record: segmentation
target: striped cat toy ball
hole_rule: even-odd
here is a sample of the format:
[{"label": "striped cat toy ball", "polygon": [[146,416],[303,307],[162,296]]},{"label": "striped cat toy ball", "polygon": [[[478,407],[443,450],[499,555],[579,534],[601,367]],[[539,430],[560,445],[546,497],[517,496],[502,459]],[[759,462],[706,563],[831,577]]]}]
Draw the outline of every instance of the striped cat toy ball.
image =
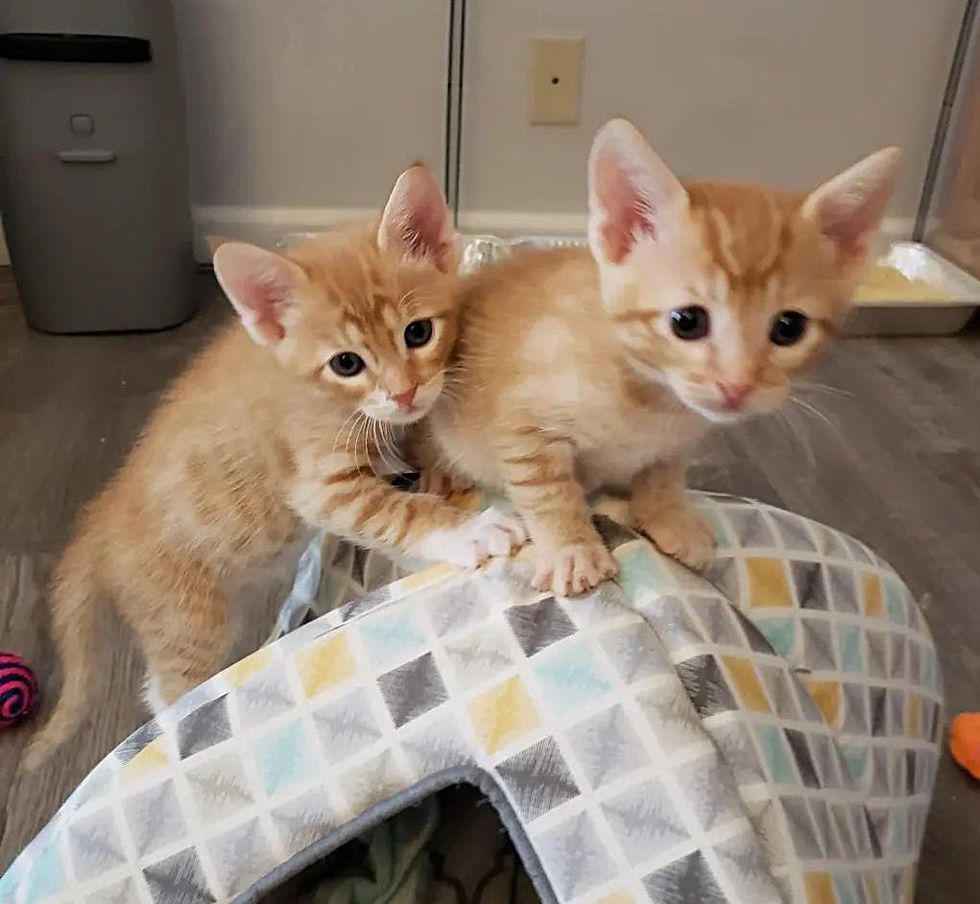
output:
[{"label": "striped cat toy ball", "polygon": [[0,651],[0,729],[10,727],[17,724],[29,716],[35,706],[38,695],[38,683],[33,672],[20,657],[12,653]]}]

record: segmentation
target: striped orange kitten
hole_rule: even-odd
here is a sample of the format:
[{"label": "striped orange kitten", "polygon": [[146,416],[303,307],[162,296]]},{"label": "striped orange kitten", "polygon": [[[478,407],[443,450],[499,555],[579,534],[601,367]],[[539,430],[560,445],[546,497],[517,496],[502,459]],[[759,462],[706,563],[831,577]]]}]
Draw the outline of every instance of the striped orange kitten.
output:
[{"label": "striped orange kitten", "polygon": [[505,488],[536,542],[536,586],[559,593],[582,592],[616,572],[614,563],[590,520],[584,493],[600,486],[629,490],[634,522],[664,551],[693,566],[704,562],[714,552],[713,532],[685,501],[684,474],[690,447],[713,423],[725,423],[775,408],[788,396],[791,375],[810,362],[840,325],[893,187],[899,154],[895,148],[878,151],[809,194],[795,194],[757,185],[700,183],[683,187],[628,121],[614,119],[597,134],[589,162],[589,249],[529,252],[473,275],[462,284],[461,334],[451,390],[437,402],[431,420],[439,466],[458,476]]},{"label": "striped orange kitten", "polygon": [[98,636],[96,603],[110,596],[137,636],[148,662],[147,700],[153,710],[160,709],[215,672],[224,662],[230,630],[224,581],[277,552],[301,524],[324,527],[356,541],[473,567],[489,555],[505,555],[525,537],[520,526],[492,510],[476,517],[453,508],[435,495],[401,493],[379,476],[397,430],[423,416],[442,392],[444,368],[456,336],[454,237],[442,193],[427,170],[417,165],[400,176],[378,226],[358,227],[309,242],[285,256],[235,242],[221,246],[213,256],[216,275],[243,322],[222,334],[173,386],[118,475],[88,507],[55,573],[52,591],[53,634],[64,663],[63,697],[27,757],[35,765],[79,725],[87,698]]}]

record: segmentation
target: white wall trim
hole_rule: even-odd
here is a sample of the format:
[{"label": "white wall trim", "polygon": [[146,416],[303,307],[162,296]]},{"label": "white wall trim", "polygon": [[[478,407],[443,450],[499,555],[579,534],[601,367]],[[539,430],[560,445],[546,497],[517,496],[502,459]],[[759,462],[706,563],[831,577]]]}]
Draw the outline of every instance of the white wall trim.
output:
[{"label": "white wall trim", "polygon": [[[458,220],[460,232],[471,234],[484,234],[504,236],[529,235],[548,235],[561,236],[584,235],[587,230],[587,218],[585,214],[511,211],[501,210],[477,210],[460,213]],[[881,238],[890,242],[910,239],[916,222],[913,217],[886,217],[880,230]]]},{"label": "white wall trim", "polygon": [[587,233],[587,217],[585,213],[570,213],[491,210],[476,210],[459,212],[458,227],[460,232],[471,234],[483,234],[505,236],[529,235],[581,236]]},{"label": "white wall trim", "polygon": [[345,222],[368,219],[378,215],[378,209],[373,207],[351,208],[318,207],[314,208],[257,206],[209,206],[193,205],[192,210],[195,258],[200,262],[209,264],[214,248],[218,244],[229,239],[243,240],[272,248],[281,240],[292,234],[323,231]]},{"label": "white wall trim", "polygon": [[[372,207],[352,208],[317,207],[312,208],[249,206],[193,206],[195,257],[202,263],[210,262],[214,247],[221,242],[230,239],[250,241],[271,248],[290,234],[325,231],[341,223],[377,217],[377,209]],[[565,236],[584,235],[586,231],[586,217],[584,213],[536,212],[497,210],[478,210],[459,213],[459,231],[466,234],[486,234],[506,237],[520,235],[544,235]],[[891,217],[884,220],[880,234],[882,243],[909,239],[915,226],[912,217]]]},{"label": "white wall trim", "polygon": [[0,221],[0,266],[9,266],[10,262],[9,251],[5,239],[2,221]]}]

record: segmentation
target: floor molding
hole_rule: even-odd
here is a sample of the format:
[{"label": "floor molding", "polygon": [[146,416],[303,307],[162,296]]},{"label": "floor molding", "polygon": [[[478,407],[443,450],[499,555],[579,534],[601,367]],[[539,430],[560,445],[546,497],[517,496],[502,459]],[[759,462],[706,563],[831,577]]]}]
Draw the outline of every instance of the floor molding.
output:
[{"label": "floor molding", "polygon": [[[324,231],[342,223],[377,216],[377,209],[372,207],[343,208],[325,207],[196,206],[192,207],[195,259],[201,263],[210,263],[214,248],[222,242],[231,239],[246,241],[272,248],[291,235]],[[459,230],[464,233],[497,235],[506,237],[520,235],[545,235],[564,236],[585,235],[586,219],[585,214],[496,210],[478,210],[459,213]],[[914,226],[914,217],[891,217],[885,219],[880,233],[882,243],[911,238]],[[0,221],[0,266],[8,266],[11,261]]]}]

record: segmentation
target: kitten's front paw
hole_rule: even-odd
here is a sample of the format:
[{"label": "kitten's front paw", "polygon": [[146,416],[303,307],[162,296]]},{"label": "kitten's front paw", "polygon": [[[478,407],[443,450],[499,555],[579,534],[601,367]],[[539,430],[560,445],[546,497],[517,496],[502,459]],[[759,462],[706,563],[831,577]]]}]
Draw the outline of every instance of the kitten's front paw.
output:
[{"label": "kitten's front paw", "polygon": [[508,556],[516,548],[521,546],[527,539],[526,531],[520,522],[492,507],[465,521],[459,528],[433,531],[418,545],[418,551],[424,558],[446,562],[465,568],[476,568],[492,556]]},{"label": "kitten's front paw", "polygon": [[422,470],[419,481],[418,491],[423,493],[446,497],[458,492],[464,492],[473,488],[474,484],[469,478],[454,471],[448,471],[435,467],[427,467]]},{"label": "kitten's front paw", "polygon": [[592,589],[602,581],[618,574],[618,566],[609,551],[600,540],[593,543],[570,544],[551,551],[542,548],[536,549],[537,568],[531,585],[539,590],[551,590],[554,594],[566,596],[582,594]]},{"label": "kitten's front paw", "polygon": [[650,538],[663,553],[692,568],[701,568],[713,559],[716,547],[716,539],[713,528],[692,508],[684,506],[668,508],[654,514],[637,515],[638,528]]}]

